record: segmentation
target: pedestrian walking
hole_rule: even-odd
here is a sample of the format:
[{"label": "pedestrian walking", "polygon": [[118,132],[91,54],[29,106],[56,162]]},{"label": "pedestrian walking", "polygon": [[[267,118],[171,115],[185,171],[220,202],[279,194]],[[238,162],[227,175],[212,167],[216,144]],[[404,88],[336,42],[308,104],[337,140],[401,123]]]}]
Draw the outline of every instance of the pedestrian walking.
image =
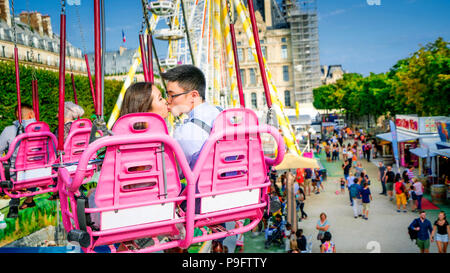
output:
[{"label": "pedestrian walking", "polygon": [[413,230],[417,231],[417,235],[416,244],[419,248],[421,253],[429,253],[430,241],[430,234],[432,233],[433,229],[433,228],[430,221],[426,218],[426,212],[422,210],[420,213],[419,218],[414,219],[412,223],[409,225],[409,229],[413,229]]},{"label": "pedestrian walking", "polygon": [[361,174],[364,170],[362,166],[362,163],[360,162],[358,162],[355,168],[355,175],[356,177],[360,177]]},{"label": "pedestrian walking", "polygon": [[416,178],[413,178],[413,182],[414,193],[416,198],[417,204],[416,209],[419,211],[423,210],[422,209],[422,204],[423,190],[423,186],[421,182]]},{"label": "pedestrian walking", "polygon": [[304,192],[302,188],[300,186],[296,194],[296,197],[297,211],[301,210],[300,211],[301,215],[298,217],[301,219],[307,219],[307,215],[304,210],[304,208],[306,197]]},{"label": "pedestrian walking", "polygon": [[353,201],[352,202],[352,206],[354,214],[354,218],[362,217],[362,207],[361,192],[361,188],[359,182],[359,180],[356,180],[350,187],[349,189],[350,195]]},{"label": "pedestrian walking", "polygon": [[363,219],[368,220],[369,209],[369,205],[372,200],[372,197],[368,182],[364,182],[363,187],[361,191],[362,203],[362,209]]},{"label": "pedestrian walking", "polygon": [[382,187],[382,192],[379,194],[383,195],[387,195],[386,190],[385,176],[386,168],[383,163],[383,162],[380,161],[378,165],[379,165],[378,169],[379,173],[379,177]]},{"label": "pedestrian walking", "polygon": [[347,180],[347,186],[349,194],[350,204],[350,206],[353,206],[353,200],[352,195],[350,191],[350,187],[356,182],[356,178],[354,177],[352,172],[350,172],[349,178]]},{"label": "pedestrian walking", "polygon": [[346,179],[345,178],[341,178],[340,181],[340,186],[341,194],[344,194],[345,192]]},{"label": "pedestrian walking", "polygon": [[352,166],[353,156],[352,148],[350,142],[347,147],[347,159],[349,162],[350,166]]},{"label": "pedestrian walking", "polygon": [[311,193],[312,173],[313,172],[310,168],[306,168],[305,170],[305,174],[304,179],[305,177],[304,184],[304,191],[308,193],[307,194],[309,197]]},{"label": "pedestrian walking", "polygon": [[388,196],[390,197],[390,201],[394,200],[393,199],[393,187],[395,178],[395,174],[392,170],[392,166],[388,166],[386,170],[385,177],[387,192]]},{"label": "pedestrian walking", "polygon": [[367,142],[365,148],[364,152],[365,152],[366,159],[369,163],[370,161],[372,146],[370,142]]},{"label": "pedestrian walking", "polygon": [[327,161],[327,162],[331,162],[331,148],[329,144],[327,143],[325,146],[325,150]]},{"label": "pedestrian walking", "polygon": [[436,241],[439,253],[447,253],[447,250],[450,233],[450,226],[446,218],[446,215],[444,211],[441,211],[438,216],[438,218],[435,222],[433,226],[433,230],[431,236],[431,242]]},{"label": "pedestrian walking", "polygon": [[335,244],[331,241],[332,237],[331,233],[327,231],[327,232],[324,233],[324,241],[320,247],[321,249],[321,253],[336,253],[336,251]]},{"label": "pedestrian walking", "polygon": [[351,163],[350,165],[349,160],[345,160],[343,164],[342,163],[342,167],[344,175],[345,180],[347,180],[348,179],[351,167]]},{"label": "pedestrian walking", "polygon": [[407,212],[406,207],[407,202],[405,192],[405,187],[403,179],[399,178],[398,177],[395,183],[396,202],[397,204],[397,212],[401,212],[400,210],[400,206],[403,206],[403,210],[405,214]]}]

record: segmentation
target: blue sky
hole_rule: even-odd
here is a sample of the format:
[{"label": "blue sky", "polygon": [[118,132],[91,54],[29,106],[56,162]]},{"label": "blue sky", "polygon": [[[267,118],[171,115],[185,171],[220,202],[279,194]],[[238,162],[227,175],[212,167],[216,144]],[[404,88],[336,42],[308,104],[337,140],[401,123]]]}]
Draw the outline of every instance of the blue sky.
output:
[{"label": "blue sky", "polygon": [[[419,48],[420,44],[424,45],[435,40],[439,37],[443,37],[446,41],[450,41],[450,0],[318,0],[320,59],[321,64],[342,64],[345,70],[367,75],[371,72],[377,73],[386,72],[400,59],[407,57]],[[142,8],[140,0],[106,0],[105,16],[106,20],[106,42],[107,50],[117,50],[122,43],[122,28],[126,36],[125,48],[138,48],[138,35],[142,20]],[[75,7],[67,5],[67,23],[68,41],[82,49],[86,47],[86,52],[93,52],[93,0],[81,0],[82,5],[78,7],[85,43],[83,44]],[[35,10],[52,17],[53,32],[59,33],[60,9],[60,1],[44,0],[40,1],[24,0],[15,0],[15,9],[17,14],[25,10]],[[161,57],[166,54],[164,48],[160,47],[158,51]],[[369,5],[367,1],[380,2],[380,5]]]}]

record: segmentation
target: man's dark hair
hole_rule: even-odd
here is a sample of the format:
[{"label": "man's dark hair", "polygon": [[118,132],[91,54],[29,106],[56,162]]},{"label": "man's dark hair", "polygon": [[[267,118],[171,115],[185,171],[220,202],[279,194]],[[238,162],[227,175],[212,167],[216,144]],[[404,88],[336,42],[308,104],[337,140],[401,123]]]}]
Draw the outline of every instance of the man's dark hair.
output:
[{"label": "man's dark hair", "polygon": [[205,77],[202,71],[198,68],[192,65],[180,65],[161,74],[162,78],[167,81],[172,82],[177,82],[179,86],[183,88],[186,91],[197,90],[203,100],[205,100],[205,94],[206,82]]},{"label": "man's dark hair", "polygon": [[303,229],[298,229],[296,232],[296,236],[299,237],[303,235]]},{"label": "man's dark hair", "polygon": [[[20,107],[21,106],[22,115],[24,112],[24,110],[33,111],[33,107],[30,105],[26,103],[21,103]],[[15,110],[16,115],[18,115],[18,105],[16,105]]]}]

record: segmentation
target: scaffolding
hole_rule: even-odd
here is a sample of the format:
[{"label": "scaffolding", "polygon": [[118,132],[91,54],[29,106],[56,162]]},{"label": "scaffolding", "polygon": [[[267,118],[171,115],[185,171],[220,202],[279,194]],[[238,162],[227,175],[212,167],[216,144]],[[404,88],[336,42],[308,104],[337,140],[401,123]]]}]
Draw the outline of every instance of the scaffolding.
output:
[{"label": "scaffolding", "polygon": [[286,19],[290,25],[291,33],[291,50],[293,59],[294,75],[294,90],[295,100],[301,103],[312,103],[313,99],[313,89],[321,86],[321,75],[319,55],[318,23],[317,8],[316,0],[284,0]]}]

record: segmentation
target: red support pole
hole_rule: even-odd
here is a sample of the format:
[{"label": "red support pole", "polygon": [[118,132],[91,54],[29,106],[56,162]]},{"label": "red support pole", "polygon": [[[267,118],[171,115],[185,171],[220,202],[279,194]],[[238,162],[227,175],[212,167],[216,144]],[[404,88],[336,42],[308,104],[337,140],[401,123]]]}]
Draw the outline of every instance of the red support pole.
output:
[{"label": "red support pole", "polygon": [[35,113],[36,115],[36,96],[35,81],[36,80],[32,79],[32,104],[33,110]]},{"label": "red support pole", "polygon": [[255,16],[253,5],[253,0],[247,0],[249,13],[252,27],[253,36],[257,53],[258,61],[265,94],[268,108],[271,108],[272,104],[268,82],[264,64],[263,59],[260,43],[258,32],[258,29],[256,21]]},{"label": "red support pole", "polygon": [[87,54],[85,54],[85,59],[87,71],[91,92],[92,98],[93,100],[94,110],[98,109],[96,107],[96,97],[91,74],[89,63]]},{"label": "red support pole", "polygon": [[145,51],[144,35],[143,34],[139,34],[139,39],[140,49],[141,59],[143,70],[144,80],[147,82],[151,81],[150,80],[149,76],[147,63],[147,59]]},{"label": "red support pole", "polygon": [[40,120],[39,109],[39,103],[38,86],[38,82],[37,80],[33,80],[34,94],[35,105],[33,106],[35,114],[35,118],[37,122],[38,121]]},{"label": "red support pole", "polygon": [[149,80],[153,85],[154,81],[154,76],[153,65],[152,44],[153,46],[152,39],[152,35],[150,34],[148,35],[147,36],[147,48],[148,66]]},{"label": "red support pole", "polygon": [[65,90],[65,62],[66,40],[66,18],[65,14],[61,14],[60,37],[60,54],[59,77],[59,100],[58,123],[58,151],[62,152],[64,149],[64,112]]},{"label": "red support pole", "polygon": [[18,110],[18,118],[19,124],[22,124],[21,105],[20,83],[20,74],[19,67],[18,52],[18,48],[16,47],[15,46],[14,51],[15,67],[16,85],[17,96]]},{"label": "red support pole", "polygon": [[245,101],[243,91],[242,81],[240,73],[240,68],[239,61],[237,53],[237,47],[235,33],[234,24],[230,23],[230,31],[232,42],[234,57],[235,69],[236,73],[236,77],[239,95],[240,104],[242,108],[245,108]]},{"label": "red support pole", "polygon": [[75,85],[74,76],[72,72],[71,75],[71,79],[72,85],[74,96],[74,100],[75,104],[79,105],[78,104],[78,102],[76,89]]},{"label": "red support pole", "polygon": [[100,0],[94,0],[94,44],[95,54],[94,58],[95,72],[95,79],[96,105],[96,115],[99,117],[101,114],[102,97],[101,90],[102,92],[101,73],[101,42],[100,19]]}]

